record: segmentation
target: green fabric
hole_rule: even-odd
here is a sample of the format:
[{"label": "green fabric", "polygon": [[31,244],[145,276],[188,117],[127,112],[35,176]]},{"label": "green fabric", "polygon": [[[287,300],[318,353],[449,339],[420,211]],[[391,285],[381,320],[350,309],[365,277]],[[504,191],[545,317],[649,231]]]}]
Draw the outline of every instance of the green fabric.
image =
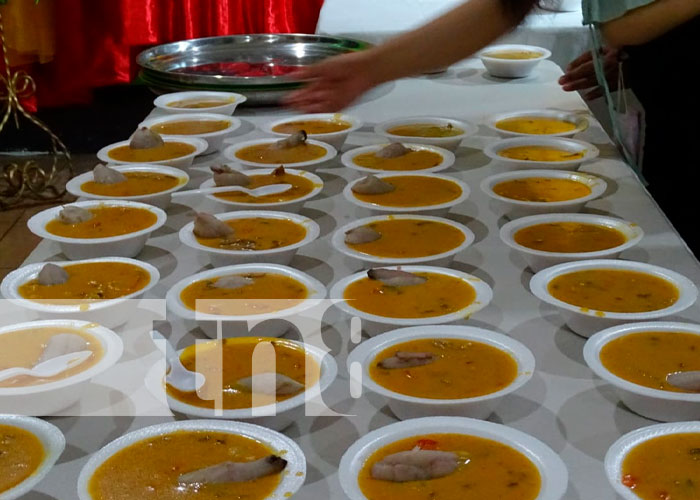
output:
[{"label": "green fabric", "polygon": [[583,0],[583,20],[584,24],[592,24],[603,23],[621,17],[628,11],[653,3],[656,0]]}]

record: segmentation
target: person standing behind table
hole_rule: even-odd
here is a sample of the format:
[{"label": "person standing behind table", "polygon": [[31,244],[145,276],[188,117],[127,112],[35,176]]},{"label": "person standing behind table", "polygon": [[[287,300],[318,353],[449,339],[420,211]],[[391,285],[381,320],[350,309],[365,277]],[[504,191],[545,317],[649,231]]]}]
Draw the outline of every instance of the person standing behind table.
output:
[{"label": "person standing behind table", "polygon": [[[592,25],[601,35],[606,47],[596,59],[602,63],[597,72],[606,72],[607,76],[599,75],[596,80],[591,53],[584,54],[571,64],[560,81],[565,90],[579,90],[596,86],[604,78],[613,85],[617,79],[617,58],[623,59],[624,86],[632,90],[644,109],[645,126],[643,152],[643,176],[653,197],[695,254],[700,256],[700,225],[695,204],[700,194],[698,187],[700,163],[695,147],[700,136],[700,85],[692,74],[700,62],[700,0],[583,0],[584,23]],[[613,105],[613,121],[620,117]],[[601,95],[597,88],[588,97]],[[618,119],[617,130],[625,127]]]}]

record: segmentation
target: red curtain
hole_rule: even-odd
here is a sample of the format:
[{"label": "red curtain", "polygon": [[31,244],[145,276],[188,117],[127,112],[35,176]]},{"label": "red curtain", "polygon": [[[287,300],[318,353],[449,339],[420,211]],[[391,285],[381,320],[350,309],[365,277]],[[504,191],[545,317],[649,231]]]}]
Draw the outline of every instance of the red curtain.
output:
[{"label": "red curtain", "polygon": [[230,34],[276,32],[313,33],[323,0],[60,0],[55,3],[56,43],[54,60],[50,63],[36,66],[33,72],[37,79],[39,106],[55,106],[89,102],[90,90],[96,87],[130,82],[138,69],[134,61],[136,54],[147,46],[191,38]]}]

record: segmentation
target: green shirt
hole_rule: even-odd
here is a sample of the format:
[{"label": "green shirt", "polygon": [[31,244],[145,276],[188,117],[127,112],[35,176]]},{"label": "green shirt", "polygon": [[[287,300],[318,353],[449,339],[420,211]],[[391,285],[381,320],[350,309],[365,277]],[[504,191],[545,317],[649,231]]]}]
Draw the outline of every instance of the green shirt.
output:
[{"label": "green shirt", "polygon": [[594,24],[603,23],[621,17],[628,11],[653,3],[656,0],[583,0],[583,20],[584,24]]}]

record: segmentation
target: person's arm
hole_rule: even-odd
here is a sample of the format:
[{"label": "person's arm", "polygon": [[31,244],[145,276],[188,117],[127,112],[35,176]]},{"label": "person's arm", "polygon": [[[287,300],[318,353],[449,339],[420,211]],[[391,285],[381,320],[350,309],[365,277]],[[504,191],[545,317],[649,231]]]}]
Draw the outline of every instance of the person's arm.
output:
[{"label": "person's arm", "polygon": [[641,45],[659,37],[700,14],[700,0],[657,0],[649,4],[629,11],[625,15],[602,24],[601,29],[608,46],[619,47],[634,45]]}]

